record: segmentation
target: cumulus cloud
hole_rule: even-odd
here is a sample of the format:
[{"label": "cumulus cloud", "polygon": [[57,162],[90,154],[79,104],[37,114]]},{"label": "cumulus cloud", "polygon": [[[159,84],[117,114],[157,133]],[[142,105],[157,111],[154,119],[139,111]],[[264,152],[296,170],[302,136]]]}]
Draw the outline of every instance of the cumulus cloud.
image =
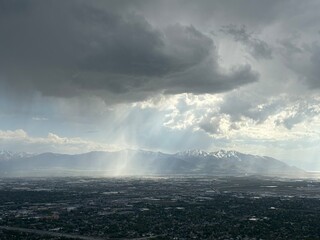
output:
[{"label": "cumulus cloud", "polygon": [[31,136],[25,131],[21,129],[16,130],[0,130],[0,141],[2,148],[11,150],[16,151],[18,148],[20,151],[33,152],[37,153],[42,152],[56,152],[75,153],[92,151],[101,150],[114,150],[119,149],[113,145],[109,145],[76,137],[71,138],[58,136],[57,134],[52,133],[48,133],[47,137],[35,137]]},{"label": "cumulus cloud", "polygon": [[214,143],[223,141],[226,144],[239,143],[257,145],[269,144],[268,147],[282,141],[282,148],[291,147],[296,142],[311,139],[315,140],[319,135],[310,129],[318,129],[319,125],[319,115],[320,111],[319,104],[319,99],[315,96],[304,96],[294,97],[285,95],[271,98],[262,98],[258,101],[255,97],[259,97],[251,94],[246,95],[241,91],[232,93],[222,94],[219,98],[213,99],[209,96],[195,99],[190,103],[187,95],[181,96],[176,107],[168,111],[166,122],[165,126],[171,129],[178,130],[190,129],[195,132],[202,131],[212,138]]},{"label": "cumulus cloud", "polygon": [[18,129],[13,131],[11,130],[4,131],[0,130],[0,139],[3,140],[10,140],[8,141],[12,140],[21,139],[26,139],[27,137],[27,133],[21,129]]},{"label": "cumulus cloud", "polygon": [[309,125],[313,118],[320,114],[320,110],[319,105],[320,104],[319,100],[315,99],[310,99],[306,100],[304,99],[300,100],[290,104],[290,105],[285,107],[282,112],[274,122],[278,125],[282,125],[288,129],[290,130],[296,125],[303,122],[310,122],[308,123]]},{"label": "cumulus cloud", "polygon": [[284,103],[285,99],[281,96],[276,98],[277,97],[270,98],[262,96],[258,96],[252,93],[240,92],[234,92],[227,95],[221,103],[219,107],[219,114],[227,114],[232,122],[237,122],[241,121],[245,118],[250,119],[254,121],[259,124],[264,122],[269,116],[274,115],[278,111],[279,111]]}]

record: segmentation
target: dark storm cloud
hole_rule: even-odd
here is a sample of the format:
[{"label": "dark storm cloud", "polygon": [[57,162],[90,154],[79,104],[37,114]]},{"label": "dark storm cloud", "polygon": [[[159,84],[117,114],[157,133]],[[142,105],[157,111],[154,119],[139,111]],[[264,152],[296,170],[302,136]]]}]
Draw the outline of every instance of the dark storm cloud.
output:
[{"label": "dark storm cloud", "polygon": [[216,51],[214,43],[210,38],[191,25],[184,25],[173,23],[163,28],[151,25],[143,16],[134,13],[112,1],[105,3],[104,8],[90,2],[80,1],[10,1],[2,0],[0,4],[0,53],[0,71],[2,84],[16,92],[22,89],[26,92],[35,90],[49,96],[67,97],[85,94],[91,94],[106,98],[113,98],[112,102],[131,101],[138,101],[162,92],[173,94],[188,92],[193,93],[214,93],[227,91],[248,83],[257,81],[259,75],[252,71],[250,65],[233,67],[227,74],[221,70],[218,64]]},{"label": "dark storm cloud", "polygon": [[248,49],[249,53],[255,58],[258,60],[261,59],[271,59],[272,57],[272,50],[270,46],[265,42],[259,39],[254,37],[252,33],[248,33],[246,27],[244,26],[239,27],[235,25],[227,25],[229,26],[225,26],[220,30],[223,32],[233,37],[235,41],[240,42],[245,45]]},{"label": "dark storm cloud", "polygon": [[[186,88],[192,90],[187,92],[197,94],[210,93],[214,92],[215,93],[224,92],[238,87],[243,85],[257,81],[258,77],[259,77],[258,73],[252,71],[250,65],[245,65],[233,68],[227,73],[220,71],[219,67],[215,59],[209,58],[193,68],[191,68],[184,72],[175,74],[174,73],[172,81],[176,87],[167,89],[166,89],[165,93],[171,94],[180,93]],[[211,88],[214,91],[210,91]]]},{"label": "dark storm cloud", "polygon": [[[196,1],[192,0],[170,0],[152,1],[138,0],[133,3],[141,3],[135,8],[137,11],[146,12],[147,16],[151,16],[158,21],[167,22],[177,18],[181,22],[190,20],[201,26],[209,24],[212,28],[212,25],[218,24],[218,26],[237,23],[259,28],[277,20],[279,16],[283,16],[283,9],[288,8],[288,4],[293,2],[290,0],[271,0],[267,1],[245,0],[231,0],[225,1],[203,0]],[[299,2],[295,2],[296,6]]]}]

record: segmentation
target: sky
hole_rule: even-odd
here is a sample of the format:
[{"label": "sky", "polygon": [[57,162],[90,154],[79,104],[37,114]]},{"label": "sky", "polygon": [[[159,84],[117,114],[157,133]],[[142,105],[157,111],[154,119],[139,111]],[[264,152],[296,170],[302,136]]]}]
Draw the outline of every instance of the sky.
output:
[{"label": "sky", "polygon": [[231,0],[227,1],[209,0],[142,0],[92,1],[74,0],[65,1],[47,0],[0,0],[0,148],[13,151],[40,152],[79,153],[98,150],[113,151],[126,148],[151,150],[172,153],[189,149],[201,149],[209,152],[224,149],[274,157],[308,170],[320,170],[320,73],[320,1],[316,0]]}]

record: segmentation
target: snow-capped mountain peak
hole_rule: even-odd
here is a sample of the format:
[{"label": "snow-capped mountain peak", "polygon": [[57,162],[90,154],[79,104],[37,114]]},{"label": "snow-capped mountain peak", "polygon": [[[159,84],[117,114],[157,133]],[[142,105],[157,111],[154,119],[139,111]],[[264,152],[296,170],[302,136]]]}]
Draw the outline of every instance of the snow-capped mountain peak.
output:
[{"label": "snow-capped mountain peak", "polygon": [[6,150],[0,150],[0,161],[5,161],[17,159],[27,158],[35,155],[35,154],[23,152],[14,152]]},{"label": "snow-capped mountain peak", "polygon": [[241,161],[240,154],[239,152],[231,150],[230,151],[224,150],[220,150],[215,152],[211,152],[209,153],[205,151],[197,149],[193,149],[195,150],[187,150],[176,154],[180,157],[212,157],[220,159],[231,158],[235,158]]},{"label": "snow-capped mountain peak", "polygon": [[177,153],[178,156],[191,157],[204,157],[208,156],[208,153],[202,150],[196,149],[192,149],[194,150],[188,150],[181,152]]},{"label": "snow-capped mountain peak", "polygon": [[14,153],[10,151],[4,150],[0,150],[0,159],[3,160],[9,160],[13,158]]},{"label": "snow-capped mountain peak", "polygon": [[220,150],[215,152],[210,153],[210,155],[215,157],[218,158],[231,158],[231,157],[240,159],[239,157],[239,153],[235,151],[231,150],[233,151]]}]

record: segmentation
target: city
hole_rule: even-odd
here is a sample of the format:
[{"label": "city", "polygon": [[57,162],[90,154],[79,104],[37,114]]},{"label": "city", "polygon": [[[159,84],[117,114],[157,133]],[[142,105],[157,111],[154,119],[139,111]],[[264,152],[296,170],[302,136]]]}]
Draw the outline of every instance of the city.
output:
[{"label": "city", "polygon": [[0,179],[0,226],[1,239],[130,239],[287,239],[320,239],[320,203],[320,182],[316,180],[296,180],[260,177],[223,177],[201,176],[158,176],[158,177],[90,178],[18,178]]}]

